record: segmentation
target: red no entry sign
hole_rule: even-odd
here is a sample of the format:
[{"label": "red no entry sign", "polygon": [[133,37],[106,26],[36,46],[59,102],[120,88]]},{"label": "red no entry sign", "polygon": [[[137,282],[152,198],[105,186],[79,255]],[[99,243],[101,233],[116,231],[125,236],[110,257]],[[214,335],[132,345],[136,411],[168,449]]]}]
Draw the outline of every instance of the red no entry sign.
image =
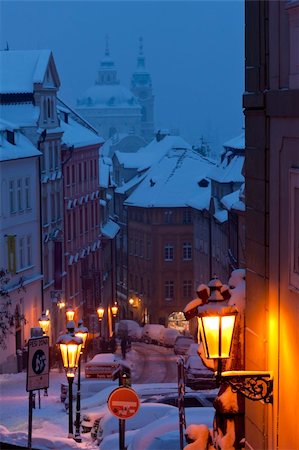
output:
[{"label": "red no entry sign", "polygon": [[111,392],[108,398],[108,407],[111,413],[115,416],[120,419],[128,419],[134,416],[137,412],[140,406],[140,401],[138,396],[134,390],[130,388],[124,387],[120,387]]}]

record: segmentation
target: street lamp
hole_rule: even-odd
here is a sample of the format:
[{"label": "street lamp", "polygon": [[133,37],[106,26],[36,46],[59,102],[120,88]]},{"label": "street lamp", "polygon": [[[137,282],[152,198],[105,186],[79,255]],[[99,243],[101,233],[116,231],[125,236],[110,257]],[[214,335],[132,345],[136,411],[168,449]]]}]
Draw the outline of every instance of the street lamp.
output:
[{"label": "street lamp", "polygon": [[114,318],[117,316],[118,310],[118,305],[116,301],[112,307],[111,306],[111,311]]},{"label": "street lamp", "polygon": [[50,320],[49,316],[43,311],[42,314],[38,320],[40,328],[42,328],[43,332],[43,334],[47,334],[49,330]]},{"label": "street lamp", "polygon": [[189,304],[191,308],[186,307],[184,311],[185,315],[188,320],[196,315],[198,318],[198,332],[199,338],[202,342],[205,355],[207,359],[215,359],[218,363],[216,378],[219,383],[224,382],[230,385],[234,392],[239,392],[249,399],[257,401],[262,399],[266,403],[272,403],[273,385],[273,376],[271,371],[228,371],[222,372],[222,360],[230,357],[235,326],[235,323],[238,312],[234,305],[224,305],[226,299],[221,295],[222,284],[215,276],[209,283],[210,296],[194,309],[191,301]]},{"label": "street lamp", "polygon": [[104,314],[105,310],[103,306],[101,305],[99,305],[98,309],[97,307],[97,312],[100,324],[100,336],[101,338],[102,331],[101,326],[102,328],[102,321]]},{"label": "street lamp", "polygon": [[68,333],[59,337],[56,343],[59,345],[61,353],[63,365],[65,370],[68,382],[69,390],[69,432],[68,437],[73,439],[73,417],[72,394],[72,387],[73,381],[78,364],[80,356],[81,349],[83,342],[81,338],[74,335],[74,331],[75,325],[73,321],[69,321],[67,325]]},{"label": "street lamp", "polygon": [[73,321],[75,313],[74,309],[71,306],[67,308],[66,313],[67,322]]},{"label": "street lamp", "polygon": [[78,338],[82,339],[82,345],[79,358],[78,367],[78,378],[77,389],[76,408],[75,433],[75,437],[74,439],[78,442],[82,442],[80,431],[80,427],[81,417],[80,419],[81,412],[80,414],[81,406],[81,395],[80,391],[81,379],[81,357],[86,344],[88,334],[88,330],[87,328],[83,326],[83,321],[79,319],[78,324],[78,328],[75,329],[75,336]]}]

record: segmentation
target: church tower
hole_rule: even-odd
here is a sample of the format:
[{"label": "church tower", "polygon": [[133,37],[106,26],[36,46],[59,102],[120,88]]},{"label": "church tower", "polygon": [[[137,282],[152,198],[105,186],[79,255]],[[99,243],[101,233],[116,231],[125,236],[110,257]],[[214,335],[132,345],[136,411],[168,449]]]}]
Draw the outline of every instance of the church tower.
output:
[{"label": "church tower", "polygon": [[148,142],[152,140],[154,136],[154,96],[152,92],[152,84],[151,77],[149,73],[145,67],[145,58],[143,52],[143,40],[141,37],[139,40],[139,53],[137,59],[137,67],[135,71],[132,76],[131,83],[131,90],[133,94],[137,97],[141,106],[141,129],[142,137]]},{"label": "church tower", "polygon": [[98,79],[96,80],[96,84],[101,85],[114,85],[119,84],[119,80],[117,78],[117,72],[113,61],[110,55],[108,36],[106,36],[106,45],[104,58],[102,59],[100,64],[100,68],[98,72]]}]

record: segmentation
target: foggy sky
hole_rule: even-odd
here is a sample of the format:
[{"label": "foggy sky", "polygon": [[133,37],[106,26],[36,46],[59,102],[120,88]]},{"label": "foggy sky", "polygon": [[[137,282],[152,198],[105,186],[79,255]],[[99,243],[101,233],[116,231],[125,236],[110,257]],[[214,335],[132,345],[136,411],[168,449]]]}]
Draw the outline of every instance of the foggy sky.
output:
[{"label": "foggy sky", "polygon": [[106,33],[109,35],[110,51],[118,70],[118,75],[121,84],[129,87],[131,75],[135,68],[139,37],[143,36],[146,67],[151,72],[155,99],[155,128],[179,129],[181,135],[192,144],[203,135],[208,138],[212,146],[219,149],[223,142],[241,133],[243,124],[242,95],[244,84],[244,10],[243,1],[131,1],[47,1],[2,1],[0,5],[0,47],[5,49],[7,41],[10,50],[34,49],[52,49],[61,81],[59,96],[71,106],[75,106],[76,100],[96,79],[100,61],[104,54]]}]

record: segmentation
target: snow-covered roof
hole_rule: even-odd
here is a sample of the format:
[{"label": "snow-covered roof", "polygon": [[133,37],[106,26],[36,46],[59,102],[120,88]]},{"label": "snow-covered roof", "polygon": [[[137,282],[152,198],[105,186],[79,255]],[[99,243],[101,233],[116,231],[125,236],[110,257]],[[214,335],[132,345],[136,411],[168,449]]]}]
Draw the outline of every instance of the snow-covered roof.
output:
[{"label": "snow-covered roof", "polygon": [[19,131],[15,131],[15,144],[12,144],[7,141],[5,134],[6,124],[2,121],[0,121],[0,130],[1,128],[0,137],[0,161],[6,161],[19,159],[40,156],[41,152]]},{"label": "snow-covered roof", "polygon": [[127,183],[125,183],[121,186],[115,189],[115,193],[120,194],[125,194],[131,189],[138,184],[145,178],[146,174],[147,173],[142,173],[144,174],[138,174],[134,177],[130,179]]},{"label": "snow-covered roof", "polygon": [[64,132],[62,138],[63,143],[69,146],[74,145],[75,148],[91,145],[95,145],[103,143],[103,139],[95,133],[90,130],[77,122],[70,117],[68,117],[68,124],[63,120],[60,121],[60,126]]},{"label": "snow-covered roof", "polygon": [[227,210],[229,210],[233,209],[241,211],[245,211],[245,206],[244,202],[240,199],[240,191],[239,189],[235,191],[223,197],[222,196],[221,202]]},{"label": "snow-covered roof", "polygon": [[0,81],[0,93],[32,93],[34,83],[43,83],[46,71],[51,54],[51,50],[32,50],[12,51],[0,51],[0,70],[1,74]]},{"label": "snow-covered roof", "polygon": [[126,205],[146,207],[187,207],[190,198],[202,192],[206,195],[205,188],[201,188],[197,182],[206,175],[211,166],[208,162],[203,159],[200,155],[189,148],[171,148],[159,161],[155,163],[147,173],[144,179],[128,198],[125,203]]},{"label": "snow-covered roof", "polygon": [[227,164],[227,158],[225,158],[223,162],[209,174],[209,178],[220,183],[239,182],[244,182],[244,176],[242,175],[242,171],[244,163],[244,156],[236,155],[238,156],[233,157],[231,161]]},{"label": "snow-covered roof", "polygon": [[105,224],[101,226],[101,233],[106,237],[110,239],[113,239],[116,235],[118,232],[120,228],[118,224],[111,219],[109,219]]},{"label": "snow-covered roof", "polygon": [[245,134],[243,131],[240,135],[227,141],[223,144],[223,147],[227,148],[238,149],[245,149]]},{"label": "snow-covered roof", "polygon": [[112,163],[111,159],[107,157],[100,157],[99,160],[99,181],[100,187],[104,188],[108,188],[109,186],[109,181],[110,183],[109,176],[111,171]]},{"label": "snow-covered roof", "polygon": [[92,86],[87,89],[80,99],[77,100],[77,109],[84,108],[135,108],[139,109],[141,108],[136,98],[131,91],[130,91],[125,87],[117,84],[107,85],[102,85],[98,84]]},{"label": "snow-covered roof", "polygon": [[5,119],[9,122],[12,122],[18,125],[19,127],[36,126],[40,113],[39,107],[35,106],[31,103],[22,103],[20,104],[8,104],[0,105],[0,115],[1,119]]}]

